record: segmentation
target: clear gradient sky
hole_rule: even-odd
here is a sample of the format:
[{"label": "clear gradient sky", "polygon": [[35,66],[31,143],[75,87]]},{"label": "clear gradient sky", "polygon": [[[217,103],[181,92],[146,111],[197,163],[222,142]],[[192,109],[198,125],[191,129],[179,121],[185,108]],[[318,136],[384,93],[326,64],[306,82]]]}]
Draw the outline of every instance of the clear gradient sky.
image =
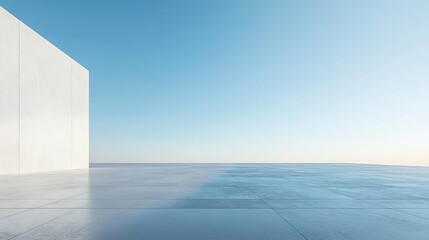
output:
[{"label": "clear gradient sky", "polygon": [[91,74],[90,114],[91,162],[340,162],[429,165],[429,1],[395,0],[334,1],[240,0],[76,0],[70,1],[48,0],[0,0],[2,6],[90,70]]}]

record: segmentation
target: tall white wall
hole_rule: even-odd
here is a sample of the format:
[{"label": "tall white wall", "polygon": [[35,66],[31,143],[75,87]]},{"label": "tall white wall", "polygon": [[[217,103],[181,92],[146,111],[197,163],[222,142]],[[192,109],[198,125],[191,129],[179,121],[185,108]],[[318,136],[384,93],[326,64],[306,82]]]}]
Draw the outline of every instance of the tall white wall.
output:
[{"label": "tall white wall", "polygon": [[19,173],[19,25],[19,21],[0,8],[0,174],[14,174]]},{"label": "tall white wall", "polygon": [[88,131],[89,75],[88,71],[17,19],[0,7],[0,174],[13,174],[84,168],[88,168],[88,146],[89,140]]},{"label": "tall white wall", "polygon": [[72,117],[71,140],[72,152],[71,156],[72,160],[72,168],[81,168],[88,167],[89,149],[89,121],[88,117],[89,109],[89,84],[88,86],[89,72],[77,63],[72,60],[71,69],[71,83]]}]

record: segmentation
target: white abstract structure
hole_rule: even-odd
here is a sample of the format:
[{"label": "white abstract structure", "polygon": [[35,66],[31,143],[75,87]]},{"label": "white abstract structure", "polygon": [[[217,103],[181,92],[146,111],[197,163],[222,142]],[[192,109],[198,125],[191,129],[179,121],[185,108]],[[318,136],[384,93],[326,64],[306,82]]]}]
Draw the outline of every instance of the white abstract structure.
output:
[{"label": "white abstract structure", "polygon": [[50,171],[83,168],[88,168],[89,148],[88,119],[89,109],[89,72],[76,62],[6,11],[0,7],[0,175]]}]

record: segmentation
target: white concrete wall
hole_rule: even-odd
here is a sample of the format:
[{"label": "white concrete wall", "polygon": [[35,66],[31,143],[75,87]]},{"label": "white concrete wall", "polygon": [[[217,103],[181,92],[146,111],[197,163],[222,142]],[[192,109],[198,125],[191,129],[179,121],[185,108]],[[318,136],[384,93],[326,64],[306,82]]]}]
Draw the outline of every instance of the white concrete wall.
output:
[{"label": "white concrete wall", "polygon": [[0,174],[14,174],[19,173],[19,21],[11,16],[0,8]]},{"label": "white concrete wall", "polygon": [[88,86],[89,72],[77,63],[72,60],[71,69],[71,81],[72,117],[71,140],[72,152],[71,156],[72,160],[72,168],[81,168],[88,167],[89,157],[89,121],[88,117],[89,113],[89,84]]},{"label": "white concrete wall", "polygon": [[0,7],[0,167],[0,174],[12,174],[63,170],[88,167],[88,146],[89,140],[88,131],[89,75],[88,71],[17,19]]}]

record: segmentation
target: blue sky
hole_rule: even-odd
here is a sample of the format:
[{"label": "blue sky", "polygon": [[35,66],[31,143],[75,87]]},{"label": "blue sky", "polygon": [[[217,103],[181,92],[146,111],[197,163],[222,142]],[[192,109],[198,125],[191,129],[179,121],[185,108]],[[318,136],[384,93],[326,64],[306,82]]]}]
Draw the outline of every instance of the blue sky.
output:
[{"label": "blue sky", "polygon": [[429,165],[429,1],[359,1],[195,0],[120,1],[92,0],[59,1],[55,0],[0,0],[2,6],[90,70],[91,104],[90,129],[92,162],[344,162]]}]

